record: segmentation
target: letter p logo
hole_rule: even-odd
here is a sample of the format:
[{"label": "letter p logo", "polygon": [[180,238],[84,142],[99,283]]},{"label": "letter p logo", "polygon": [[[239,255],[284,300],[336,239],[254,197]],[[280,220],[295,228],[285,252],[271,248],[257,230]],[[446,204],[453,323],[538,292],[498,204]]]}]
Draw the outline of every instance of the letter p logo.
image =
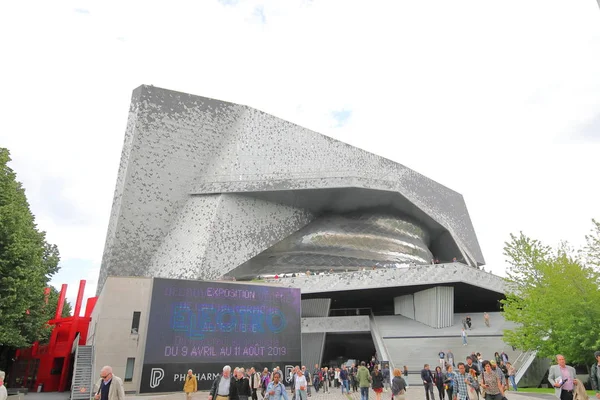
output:
[{"label": "letter p logo", "polygon": [[163,369],[161,368],[153,368],[151,369],[150,378],[150,388],[154,389],[160,385],[160,383],[164,377],[165,373]]}]

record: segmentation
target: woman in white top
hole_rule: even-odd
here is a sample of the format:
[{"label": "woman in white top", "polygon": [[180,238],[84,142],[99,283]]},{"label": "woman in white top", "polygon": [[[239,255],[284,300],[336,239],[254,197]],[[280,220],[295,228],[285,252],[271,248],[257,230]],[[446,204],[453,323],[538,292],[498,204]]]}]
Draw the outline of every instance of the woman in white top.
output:
[{"label": "woman in white top", "polygon": [[307,400],[307,381],[301,369],[298,369],[297,373],[295,377],[295,391],[296,399],[299,400]]}]

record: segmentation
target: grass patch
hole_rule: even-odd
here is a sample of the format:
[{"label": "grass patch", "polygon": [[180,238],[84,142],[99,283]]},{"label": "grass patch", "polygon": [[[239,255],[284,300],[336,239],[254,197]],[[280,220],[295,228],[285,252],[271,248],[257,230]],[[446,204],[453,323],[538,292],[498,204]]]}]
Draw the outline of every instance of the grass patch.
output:
[{"label": "grass patch", "polygon": [[[523,388],[519,387],[518,390],[519,392],[538,393],[554,394],[554,389],[552,388]],[[591,390],[586,391],[589,396],[591,396],[595,397],[595,391]]]}]

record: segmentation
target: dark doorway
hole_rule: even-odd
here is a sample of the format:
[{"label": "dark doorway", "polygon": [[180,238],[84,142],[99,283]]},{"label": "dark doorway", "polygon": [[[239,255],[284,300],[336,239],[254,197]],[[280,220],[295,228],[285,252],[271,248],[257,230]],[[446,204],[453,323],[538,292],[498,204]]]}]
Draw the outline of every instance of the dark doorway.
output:
[{"label": "dark doorway", "polygon": [[376,350],[370,333],[327,333],[325,343],[323,358],[323,365],[338,366],[350,359],[360,361],[368,361],[375,354]]}]

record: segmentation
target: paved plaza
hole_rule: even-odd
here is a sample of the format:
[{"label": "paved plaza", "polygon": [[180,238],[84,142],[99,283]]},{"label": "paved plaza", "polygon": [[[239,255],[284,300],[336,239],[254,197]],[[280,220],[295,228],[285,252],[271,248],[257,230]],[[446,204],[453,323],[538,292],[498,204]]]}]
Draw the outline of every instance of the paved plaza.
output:
[{"label": "paved plaza", "polygon": [[[352,393],[349,395],[342,395],[337,389],[328,393],[320,392],[316,395],[313,390],[310,400],[360,400],[360,393]],[[126,400],[185,400],[184,393],[169,393],[171,394],[141,395],[126,395]],[[25,400],[68,400],[71,393],[65,392],[63,393],[30,393],[22,398]],[[550,394],[527,393],[508,392],[506,397],[510,400],[541,400],[539,399],[553,400],[554,396]],[[411,386],[407,392],[406,400],[425,400],[425,394],[422,387]],[[208,392],[198,392],[193,395],[193,400],[208,400]],[[390,400],[392,394],[389,392],[381,394],[381,400]],[[370,391],[369,396],[369,400],[376,400],[375,392]],[[263,399],[259,394],[259,400]],[[435,400],[440,400],[437,396]]]},{"label": "paved plaza", "polygon": [[[335,390],[328,393],[320,392],[316,394],[312,390],[312,396],[308,399],[313,400],[360,400],[360,393],[358,392],[343,396],[339,390]],[[548,394],[507,392],[506,397],[510,400],[538,400],[542,399],[551,400],[555,399],[553,395]],[[139,395],[125,396],[130,400],[141,397],[145,400],[185,400],[184,393],[173,393],[175,394],[155,395]],[[417,387],[411,386],[407,391],[406,400],[426,400],[424,390],[422,386]],[[193,400],[208,400],[208,392],[198,392],[193,396]],[[381,400],[391,400],[391,392],[381,393]],[[376,400],[376,392],[370,391],[369,396],[369,400]],[[288,397],[291,400],[291,396],[288,390]],[[436,391],[436,400],[440,400],[437,396]],[[263,399],[259,394],[259,400]]]}]

